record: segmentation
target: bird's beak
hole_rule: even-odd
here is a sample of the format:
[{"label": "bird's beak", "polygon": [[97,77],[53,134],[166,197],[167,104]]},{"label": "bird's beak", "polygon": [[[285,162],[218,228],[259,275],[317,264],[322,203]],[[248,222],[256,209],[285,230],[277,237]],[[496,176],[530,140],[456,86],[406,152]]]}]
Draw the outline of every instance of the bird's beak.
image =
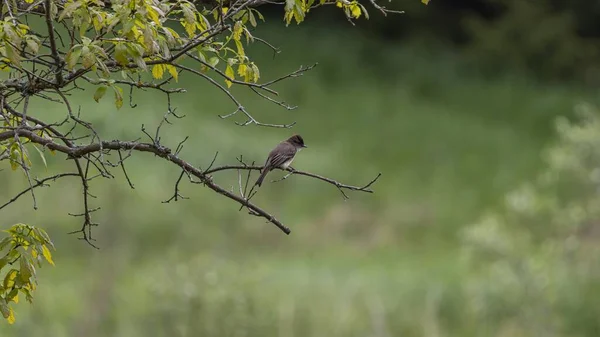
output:
[{"label": "bird's beak", "polygon": [[307,148],[307,146],[306,145],[302,145],[303,148]]}]

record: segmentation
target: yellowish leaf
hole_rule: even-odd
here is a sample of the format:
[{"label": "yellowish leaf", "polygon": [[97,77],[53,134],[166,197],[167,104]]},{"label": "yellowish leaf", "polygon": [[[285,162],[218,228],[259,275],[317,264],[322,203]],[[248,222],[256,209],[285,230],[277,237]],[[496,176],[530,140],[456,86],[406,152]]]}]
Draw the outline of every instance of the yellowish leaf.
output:
[{"label": "yellowish leaf", "polygon": [[189,36],[191,37],[195,35],[194,34],[196,30],[196,24],[194,23],[189,23],[184,20],[182,20],[181,23]]},{"label": "yellowish leaf", "polygon": [[178,73],[176,67],[172,65],[165,65],[166,68],[170,75],[174,78],[177,83],[178,80]]},{"label": "yellowish leaf", "polygon": [[49,263],[54,266],[54,262],[53,262],[50,250],[48,249],[46,245],[42,245],[42,248],[43,252],[42,252],[44,257],[48,262]]},{"label": "yellowish leaf", "polygon": [[151,6],[146,6],[148,17],[158,25],[160,24],[158,12]]},{"label": "yellowish leaf", "polygon": [[152,76],[156,79],[162,79],[164,72],[164,65],[160,64],[156,64],[158,65],[154,65],[152,69]]},{"label": "yellowish leaf", "polygon": [[233,39],[237,41],[239,41],[243,32],[243,23],[240,21],[236,21],[236,22],[233,28]]},{"label": "yellowish leaf", "polygon": [[4,280],[4,284],[3,284],[5,289],[9,289],[13,287],[15,284],[15,280],[17,276],[17,272],[18,273],[16,269],[11,269],[6,275]]},{"label": "yellowish leaf", "polygon": [[206,31],[208,28],[210,24],[208,20],[202,14],[198,13],[197,12],[197,16],[198,18],[196,22],[197,28],[201,31]]},{"label": "yellowish leaf", "polygon": [[123,105],[123,89],[117,86],[112,85],[114,86],[112,86],[115,96],[115,105],[119,110]]},{"label": "yellowish leaf", "polygon": [[[225,74],[228,78],[233,79],[234,79],[235,76],[233,68],[228,64],[226,68]],[[228,88],[229,88],[232,86],[232,82],[230,80],[226,79],[225,82]]]},{"label": "yellowish leaf", "polygon": [[253,63],[251,64],[253,76],[254,77],[253,80],[254,82],[258,82],[258,81],[260,77],[260,72],[258,66],[257,66]]},{"label": "yellowish leaf", "polygon": [[353,3],[350,7],[352,17],[357,18],[359,18],[360,17],[362,13],[361,14],[361,9],[358,5],[357,3]]},{"label": "yellowish leaf", "polygon": [[426,5],[429,5],[427,4],[431,1],[429,0],[421,0],[422,3]]},{"label": "yellowish leaf", "polygon": [[14,312],[12,308],[9,308],[9,316],[6,318],[8,323],[10,324],[14,324],[15,322]]},{"label": "yellowish leaf", "polygon": [[245,56],[245,51],[242,43],[241,40],[235,40],[235,42],[237,49],[238,55],[241,57]]},{"label": "yellowish leaf", "polygon": [[92,22],[94,29],[98,32],[102,29],[103,25],[102,24],[102,17],[99,15],[97,15],[92,18]]},{"label": "yellowish leaf", "polygon": [[288,26],[292,19],[294,14],[292,10],[285,12],[284,21],[286,22],[286,26],[287,24]]},{"label": "yellowish leaf", "polygon": [[239,64],[238,69],[238,74],[240,77],[244,77],[246,76],[247,66],[246,64]]}]

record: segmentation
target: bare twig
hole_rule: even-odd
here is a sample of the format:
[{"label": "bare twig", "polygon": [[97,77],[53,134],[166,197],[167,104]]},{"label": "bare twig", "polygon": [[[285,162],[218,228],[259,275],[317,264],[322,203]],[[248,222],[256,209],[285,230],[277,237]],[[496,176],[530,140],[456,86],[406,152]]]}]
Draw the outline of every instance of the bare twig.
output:
[{"label": "bare twig", "polygon": [[[122,170],[127,181],[131,189],[133,189],[135,188],[128,175],[124,164],[124,160],[122,156],[122,154],[120,150],[118,150],[118,153],[120,161],[119,162],[122,168]],[[128,157],[130,155],[129,153]]]},{"label": "bare twig", "polygon": [[13,203],[18,200],[21,196],[25,194],[31,190],[35,188],[43,186],[47,186],[46,182],[51,180],[54,181],[60,178],[70,176],[78,176],[78,174],[76,173],[62,173],[56,175],[39,180],[36,179],[36,183],[33,185],[22,191],[16,195],[11,199],[5,203],[1,206],[0,205],[0,210]]},{"label": "bare twig", "polygon": [[183,177],[186,172],[187,171],[183,170],[182,171],[179,177],[176,182],[175,187],[174,195],[170,198],[167,200],[161,202],[164,203],[168,203],[173,200],[178,202],[178,198],[185,199],[189,199],[186,197],[182,196],[179,192],[179,185]]}]

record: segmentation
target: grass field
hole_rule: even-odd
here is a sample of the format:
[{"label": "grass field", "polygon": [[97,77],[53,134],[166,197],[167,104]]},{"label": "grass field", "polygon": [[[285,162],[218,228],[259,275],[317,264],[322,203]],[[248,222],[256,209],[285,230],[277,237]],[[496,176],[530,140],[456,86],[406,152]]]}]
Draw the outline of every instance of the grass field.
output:
[{"label": "grass field", "polygon": [[[234,204],[196,185],[185,184],[182,193],[191,199],[169,204],[160,203],[171,196],[179,172],[149,155],[139,154],[127,163],[135,188],[131,191],[119,170],[114,172],[118,179],[93,183],[94,204],[103,208],[96,215],[99,252],[65,234],[81,225],[66,212],[80,212],[80,187],[74,179],[38,191],[39,210],[33,211],[27,196],[2,212],[5,227],[18,221],[45,227],[57,245],[56,267],[39,270],[40,285],[35,305],[18,304],[16,325],[2,327],[2,336],[466,336],[526,336],[510,324],[498,329],[493,321],[476,320],[461,288],[468,279],[461,264],[457,232],[484,212],[503,202],[504,194],[540,170],[540,150],[552,140],[554,117],[572,114],[573,105],[582,100],[594,101],[592,93],[574,86],[543,85],[515,75],[483,79],[472,73],[456,54],[440,49],[430,49],[409,45],[388,45],[350,30],[328,32],[313,39],[319,28],[307,26],[300,29],[290,26],[285,35],[268,28],[263,33],[284,51],[270,66],[271,52],[257,46],[265,80],[317,61],[320,65],[304,76],[277,86],[288,102],[301,107],[288,113],[245,91],[233,90],[259,121],[299,123],[292,131],[235,126],[232,120],[220,120],[216,114],[230,112],[234,106],[213,88],[189,78],[180,82],[190,90],[174,100],[185,119],[164,128],[163,142],[174,147],[186,134],[191,136],[181,155],[196,165],[205,167],[219,150],[218,164],[234,163],[237,155],[262,163],[269,148],[294,131],[302,134],[309,147],[294,163],[297,168],[331,176],[348,183],[363,184],[382,171],[373,195],[356,193],[346,202],[334,187],[295,176],[282,183],[264,185],[255,201],[280,217],[293,230],[289,238],[264,222],[240,212]],[[141,124],[154,128],[165,112],[163,98],[149,92],[133,98],[139,107],[116,111],[109,98],[96,105],[89,91],[73,98],[106,139],[140,137]],[[5,199],[27,185],[22,176],[3,171],[1,196]],[[63,114],[59,107],[37,102],[31,106],[36,115]],[[48,174],[69,164],[58,156],[49,158]],[[236,177],[226,175],[220,180],[232,184]],[[329,48],[334,44],[341,45],[335,56]]]}]

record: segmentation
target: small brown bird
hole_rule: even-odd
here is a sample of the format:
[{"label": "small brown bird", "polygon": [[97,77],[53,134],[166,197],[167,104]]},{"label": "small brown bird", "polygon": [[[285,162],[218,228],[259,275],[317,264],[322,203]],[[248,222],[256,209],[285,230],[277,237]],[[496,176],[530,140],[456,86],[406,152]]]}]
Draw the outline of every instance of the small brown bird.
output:
[{"label": "small brown bird", "polygon": [[281,143],[280,143],[270,152],[260,175],[255,184],[260,187],[267,173],[276,168],[287,169],[295,158],[296,153],[303,148],[307,148],[302,137],[299,135],[294,135]]}]

